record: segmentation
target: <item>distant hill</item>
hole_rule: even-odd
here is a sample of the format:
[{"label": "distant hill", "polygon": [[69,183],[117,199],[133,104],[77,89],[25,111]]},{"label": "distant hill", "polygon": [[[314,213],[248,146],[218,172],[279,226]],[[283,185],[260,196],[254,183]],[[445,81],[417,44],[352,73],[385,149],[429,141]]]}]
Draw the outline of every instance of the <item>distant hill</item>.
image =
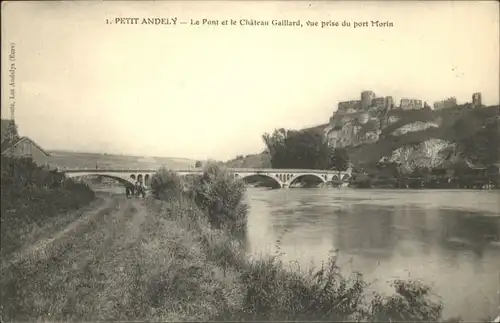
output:
[{"label": "distant hill", "polygon": [[173,169],[180,169],[194,166],[195,161],[187,158],[150,157],[138,156],[132,156],[92,153],[73,152],[63,151],[51,151],[51,155],[49,158],[49,163],[52,167],[67,168],[95,168],[96,164],[100,168],[133,168],[138,169],[142,168],[147,169],[154,169],[163,166]]},{"label": "distant hill", "polygon": [[243,156],[239,156],[236,158],[228,161],[223,164],[229,168],[271,168],[271,159],[269,154],[265,153],[255,154]]}]

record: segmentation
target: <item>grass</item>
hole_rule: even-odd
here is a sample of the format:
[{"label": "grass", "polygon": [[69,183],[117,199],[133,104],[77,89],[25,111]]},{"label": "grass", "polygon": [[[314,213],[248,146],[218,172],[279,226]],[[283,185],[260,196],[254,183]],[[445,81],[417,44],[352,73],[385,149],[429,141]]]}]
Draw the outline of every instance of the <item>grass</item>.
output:
[{"label": "grass", "polygon": [[53,227],[56,222],[61,222],[59,218],[54,218],[61,213],[78,209],[92,201],[95,196],[94,192],[86,185],[73,182],[72,180],[64,180],[64,176],[56,172],[49,171],[34,164],[31,159],[16,159],[2,156],[1,165],[2,170],[1,185],[1,255],[3,256],[16,250],[24,243],[27,237],[36,236],[38,229],[51,221]]},{"label": "grass", "polygon": [[276,256],[255,260],[247,258],[240,246],[245,233],[246,207],[241,203],[244,190],[241,181],[230,176],[224,169],[209,163],[205,168],[203,176],[185,180],[166,170],[160,170],[155,177],[154,196],[150,196],[144,201],[132,199],[116,198],[101,208],[97,215],[88,215],[88,219],[74,232],[62,235],[45,248],[44,256],[28,254],[20,261],[2,270],[1,290],[2,296],[2,318],[8,320],[93,321],[98,320],[183,321],[232,320],[285,320],[372,321],[389,320],[434,321],[439,319],[442,307],[439,299],[434,299],[428,287],[417,282],[395,282],[395,295],[368,297],[369,286],[358,272],[348,277],[341,276],[333,256],[321,267],[309,270],[288,267]]},{"label": "grass", "polygon": [[[441,314],[442,306],[439,299],[432,296],[430,288],[417,281],[394,281],[395,294],[391,296],[383,296],[376,293],[369,302],[367,296],[368,285],[359,272],[349,277],[342,276],[333,256],[320,268],[305,270],[288,267],[276,256],[255,260],[250,260],[244,256],[239,248],[235,233],[244,231],[240,224],[246,220],[246,210],[240,207],[244,189],[241,181],[230,176],[219,166],[209,163],[205,168],[203,176],[191,183],[195,185],[193,194],[183,194],[174,203],[171,199],[168,204],[156,210],[160,214],[165,214],[183,228],[182,232],[190,234],[194,240],[199,242],[208,262],[224,273],[224,277],[229,274],[235,286],[231,291],[237,301],[230,306],[225,303],[209,318],[219,320],[290,320],[366,321],[389,320],[423,321],[438,320]],[[209,212],[213,207],[215,199],[221,201],[222,207],[215,213]],[[160,171],[158,177],[164,177],[167,173],[170,177],[177,176],[170,172]],[[174,180],[170,178],[162,181],[176,183],[183,180],[179,178]],[[174,185],[170,188],[162,185],[163,190],[174,190],[180,185]],[[218,215],[215,222],[213,217],[217,213],[223,213]],[[158,201],[149,201],[154,204],[161,205]]]}]

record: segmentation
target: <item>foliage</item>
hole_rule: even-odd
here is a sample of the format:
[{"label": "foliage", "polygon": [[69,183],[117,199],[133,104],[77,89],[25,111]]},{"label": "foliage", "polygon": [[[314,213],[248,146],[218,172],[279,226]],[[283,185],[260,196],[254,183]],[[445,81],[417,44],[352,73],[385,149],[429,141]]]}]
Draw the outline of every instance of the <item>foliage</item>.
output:
[{"label": "foliage", "polygon": [[344,148],[337,148],[332,151],[330,159],[330,167],[336,170],[341,171],[345,171],[348,169],[349,165],[349,156],[346,149]]},{"label": "foliage", "polygon": [[226,168],[213,161],[208,161],[204,167],[202,175],[189,178],[182,178],[174,172],[163,168],[153,175],[151,183],[151,188],[154,196],[161,200],[168,200],[182,196],[192,198],[198,207],[203,211],[205,215],[212,225],[219,228],[223,227],[233,232],[243,232],[246,224],[246,214],[247,207],[242,201],[245,190],[245,186],[242,180],[234,178],[234,176],[228,172]]},{"label": "foliage", "polygon": [[366,293],[369,286],[364,280],[360,273],[354,273],[348,277],[341,275],[335,257],[332,253],[327,262],[318,269],[313,268],[307,271],[296,268],[287,268],[282,261],[274,257],[266,259],[250,261],[245,267],[241,268],[241,280],[244,287],[242,307],[238,312],[228,313],[216,319],[263,321],[366,321],[417,321],[422,322],[439,320],[442,310],[442,305],[440,299],[433,299],[430,294],[430,288],[417,281],[394,281],[396,295],[382,296],[376,292],[371,302],[367,301]]},{"label": "foliage", "polygon": [[[2,139],[1,137],[2,142],[2,144],[5,139],[8,143],[12,143],[20,139],[19,133],[18,132],[17,125],[12,121],[8,120],[5,125],[5,129],[2,129]],[[2,120],[2,126],[4,121],[5,120]]]},{"label": "foliage", "polygon": [[[211,319],[220,320],[322,320],[332,321],[353,320],[374,321],[378,316],[394,320],[410,313],[408,317],[414,320],[437,317],[440,313],[440,304],[426,299],[426,293],[416,285],[397,285],[399,295],[405,295],[405,302],[396,296],[388,297],[377,296],[374,302],[368,303],[365,298],[368,285],[363,281],[361,274],[355,273],[349,277],[342,277],[333,254],[326,264],[319,268],[306,271],[289,269],[277,258],[250,260],[241,255],[239,249],[234,247],[235,229],[244,225],[246,218],[246,207],[242,207],[244,187],[241,181],[232,177],[227,170],[213,162],[209,162],[205,167],[203,174],[189,183],[194,193],[192,198],[180,197],[175,201],[170,199],[169,206],[162,211],[176,218],[189,228],[189,232],[197,231],[201,235],[200,240],[207,256],[207,261],[213,261],[223,272],[232,271],[237,274],[235,278],[238,289],[238,308],[224,306]],[[407,307],[401,307],[406,312],[400,312],[393,307],[398,301]],[[406,286],[416,286],[408,294]],[[194,202],[196,206],[195,210],[187,206]]]},{"label": "foliage", "polygon": [[459,149],[472,163],[482,165],[490,165],[496,162],[500,161],[500,118],[497,116],[483,119],[478,131],[470,136],[463,139],[458,142]]},{"label": "foliage", "polygon": [[31,158],[16,158],[1,156],[1,163],[1,242],[2,254],[10,252],[20,246],[22,233],[32,227],[41,225],[51,218],[59,216],[60,212],[78,208],[90,202],[95,196],[94,192],[86,185],[77,183],[70,179],[65,179],[63,174],[37,166]]},{"label": "foliage", "polygon": [[195,164],[195,168],[201,168],[203,166],[201,161],[196,161]]},{"label": "foliage", "polygon": [[375,296],[371,303],[371,320],[376,322],[387,321],[401,321],[424,322],[438,321],[440,319],[443,307],[440,300],[433,299],[430,294],[431,290],[430,287],[423,284],[419,281],[408,281],[397,280],[392,283],[397,294],[389,297],[382,297],[380,294]]},{"label": "foliage", "polygon": [[273,168],[290,168],[313,169],[325,169],[329,166],[330,160],[331,150],[328,144],[320,133],[305,130],[301,131],[287,130],[283,129],[275,129],[272,134],[264,133],[263,138],[268,151],[271,156],[271,163]]},{"label": "foliage", "polygon": [[175,171],[169,170],[164,167],[162,167],[152,176],[150,185],[152,193],[156,198],[160,199],[167,200],[173,197],[176,197],[183,192],[184,187],[184,183],[180,177]]},{"label": "foliage", "polygon": [[233,232],[243,232],[246,224],[247,207],[242,201],[245,191],[245,186],[243,180],[235,178],[223,167],[211,161],[204,166],[203,174],[194,184],[193,190],[196,204],[207,214],[211,223],[217,227],[225,227]]},{"label": "foliage", "polygon": [[269,153],[265,152],[264,153],[258,154],[247,155],[240,159],[235,158],[226,162],[225,166],[229,168],[270,168],[272,167],[271,163],[271,159]]},{"label": "foliage", "polygon": [[311,270],[304,272],[299,269],[295,270],[286,267],[283,262],[275,258],[251,261],[242,271],[241,278],[245,287],[243,305],[241,311],[229,316],[230,320],[242,319],[255,321],[260,320],[278,321],[287,320],[300,320],[331,321],[354,320],[359,319],[363,312],[363,292],[366,285],[358,274],[348,279],[341,276],[333,258],[317,270]]},{"label": "foliage", "polygon": [[[235,234],[236,223],[245,223],[246,209],[242,207],[244,188],[241,181],[232,177],[225,169],[214,163],[207,163],[203,175],[188,181],[165,169],[159,170],[157,176],[159,196],[163,196],[160,189],[181,192],[181,185],[192,185],[191,189],[195,194],[174,194],[165,201],[150,198],[146,199],[147,216],[138,210],[125,210],[125,216],[97,216],[83,224],[84,228],[75,235],[70,234],[46,250],[42,259],[29,254],[27,258],[7,269],[2,276],[2,302],[4,319],[12,320],[86,321],[123,320],[145,321],[280,320],[368,321],[385,320],[434,320],[439,318],[441,307],[439,303],[430,299],[428,288],[422,285],[395,282],[397,295],[386,297],[377,295],[371,303],[366,300],[368,285],[357,272],[347,278],[341,275],[334,256],[318,269],[304,271],[299,268],[289,268],[277,258],[254,260],[247,258]],[[220,201],[219,214],[208,215],[216,201]],[[117,205],[111,205],[102,212],[110,212]],[[213,225],[213,215],[219,225]]]}]

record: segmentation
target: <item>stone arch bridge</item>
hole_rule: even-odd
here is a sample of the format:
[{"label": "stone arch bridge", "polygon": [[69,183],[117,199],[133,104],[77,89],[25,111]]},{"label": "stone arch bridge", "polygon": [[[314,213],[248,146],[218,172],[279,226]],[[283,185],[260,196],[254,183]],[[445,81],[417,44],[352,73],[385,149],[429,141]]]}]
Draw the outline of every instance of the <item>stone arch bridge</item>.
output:
[{"label": "stone arch bridge", "polygon": [[[335,180],[348,180],[351,176],[351,171],[319,170],[293,169],[269,169],[259,168],[253,169],[240,168],[228,169],[228,171],[236,177],[244,180],[252,177],[259,176],[267,177],[275,181],[281,188],[285,188],[296,182],[300,179],[306,177],[314,177],[323,183]],[[125,185],[130,184],[134,184],[137,180],[149,187],[152,177],[158,170],[130,169],[65,169],[60,171],[68,178],[75,178],[89,176],[100,176],[113,179]],[[200,168],[172,170],[181,176],[192,175],[201,175],[204,171]]]}]

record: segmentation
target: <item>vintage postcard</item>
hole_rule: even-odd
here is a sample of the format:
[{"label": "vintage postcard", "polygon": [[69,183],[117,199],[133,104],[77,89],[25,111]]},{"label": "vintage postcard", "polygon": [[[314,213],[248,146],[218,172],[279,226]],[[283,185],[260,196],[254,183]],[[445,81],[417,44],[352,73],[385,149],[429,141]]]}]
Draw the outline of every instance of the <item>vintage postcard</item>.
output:
[{"label": "vintage postcard", "polygon": [[500,45],[499,2],[490,1],[199,1],[2,1],[1,202],[1,244],[0,321],[221,321],[500,322]]}]

